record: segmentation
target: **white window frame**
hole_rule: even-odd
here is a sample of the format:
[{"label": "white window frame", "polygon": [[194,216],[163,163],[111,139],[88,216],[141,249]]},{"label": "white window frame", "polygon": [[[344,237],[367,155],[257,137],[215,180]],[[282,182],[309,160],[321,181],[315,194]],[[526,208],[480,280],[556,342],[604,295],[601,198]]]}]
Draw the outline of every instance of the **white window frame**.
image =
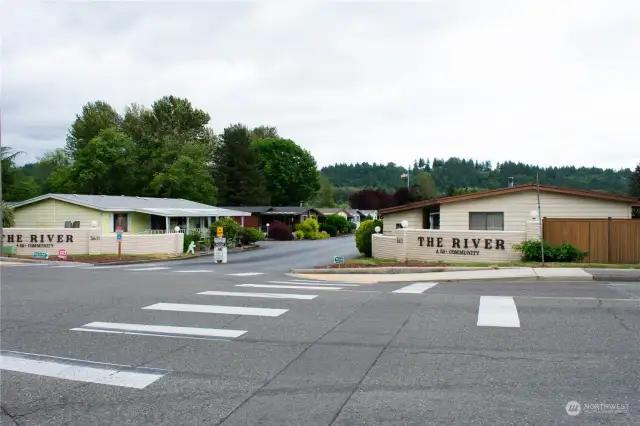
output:
[{"label": "white window frame", "polygon": [[[500,231],[504,231],[504,212],[469,212],[468,220],[468,224],[469,230],[479,230]],[[472,227],[472,215],[484,215],[484,228],[476,227]],[[502,228],[496,227],[489,227],[489,219],[490,215],[497,215],[501,218]]]}]

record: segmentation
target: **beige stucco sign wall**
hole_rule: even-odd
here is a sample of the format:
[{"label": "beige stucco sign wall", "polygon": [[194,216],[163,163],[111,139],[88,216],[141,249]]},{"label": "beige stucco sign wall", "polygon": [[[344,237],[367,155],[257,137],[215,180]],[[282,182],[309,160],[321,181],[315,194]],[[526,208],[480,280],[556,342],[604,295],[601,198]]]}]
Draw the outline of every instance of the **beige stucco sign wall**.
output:
[{"label": "beige stucco sign wall", "polygon": [[[35,252],[47,252],[50,256],[57,255],[60,249],[66,249],[68,254],[112,254],[117,253],[117,242],[114,234],[103,235],[100,229],[66,228],[4,228],[3,233],[3,244],[9,246],[17,246],[17,255],[30,256]],[[180,233],[172,233],[170,234],[142,235],[128,234],[123,235],[122,246],[123,254],[180,254],[183,250],[183,241],[184,235]]]},{"label": "beige stucco sign wall", "polygon": [[532,238],[539,238],[539,233],[534,233],[538,228],[534,226],[526,226],[532,235],[528,235],[527,232],[509,231],[452,231],[417,229],[401,229],[393,230],[393,235],[373,235],[373,257],[384,259],[393,259],[401,261],[483,262],[502,262],[520,260],[520,253],[513,250],[513,245]]}]

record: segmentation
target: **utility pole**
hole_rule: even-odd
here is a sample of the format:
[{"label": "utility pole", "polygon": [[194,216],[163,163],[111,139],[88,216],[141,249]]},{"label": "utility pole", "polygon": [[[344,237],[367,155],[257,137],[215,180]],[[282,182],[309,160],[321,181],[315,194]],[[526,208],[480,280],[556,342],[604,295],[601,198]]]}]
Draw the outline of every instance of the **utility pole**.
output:
[{"label": "utility pole", "polygon": [[407,170],[407,188],[409,191],[410,187],[410,175],[411,165],[410,165]]},{"label": "utility pole", "polygon": [[537,171],[536,176],[537,193],[538,213],[539,225],[541,244],[541,256],[542,264],[544,264],[544,246],[543,229],[541,211],[540,197],[539,178],[538,172]]}]

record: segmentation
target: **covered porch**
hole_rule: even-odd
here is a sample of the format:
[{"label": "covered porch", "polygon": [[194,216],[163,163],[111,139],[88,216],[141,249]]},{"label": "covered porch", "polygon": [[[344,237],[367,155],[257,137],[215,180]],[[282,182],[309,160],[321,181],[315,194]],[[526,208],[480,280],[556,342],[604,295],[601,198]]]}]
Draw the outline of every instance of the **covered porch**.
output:
[{"label": "covered porch", "polygon": [[209,236],[209,229],[212,223],[222,217],[239,217],[250,216],[251,213],[212,207],[212,208],[195,209],[177,208],[156,208],[140,209],[138,212],[149,214],[149,228],[144,232],[149,234],[180,233],[188,234],[195,231],[200,233],[204,239]]}]

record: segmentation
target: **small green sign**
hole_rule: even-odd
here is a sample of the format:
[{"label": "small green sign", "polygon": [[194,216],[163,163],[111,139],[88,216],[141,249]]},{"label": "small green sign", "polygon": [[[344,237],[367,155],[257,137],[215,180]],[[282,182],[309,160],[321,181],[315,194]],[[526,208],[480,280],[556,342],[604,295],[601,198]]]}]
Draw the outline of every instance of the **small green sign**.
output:
[{"label": "small green sign", "polygon": [[43,259],[48,259],[49,256],[48,253],[44,252],[34,252],[33,255],[34,258]]},{"label": "small green sign", "polygon": [[345,261],[344,257],[336,257],[338,256],[334,257],[334,264],[344,264],[345,262]]}]

